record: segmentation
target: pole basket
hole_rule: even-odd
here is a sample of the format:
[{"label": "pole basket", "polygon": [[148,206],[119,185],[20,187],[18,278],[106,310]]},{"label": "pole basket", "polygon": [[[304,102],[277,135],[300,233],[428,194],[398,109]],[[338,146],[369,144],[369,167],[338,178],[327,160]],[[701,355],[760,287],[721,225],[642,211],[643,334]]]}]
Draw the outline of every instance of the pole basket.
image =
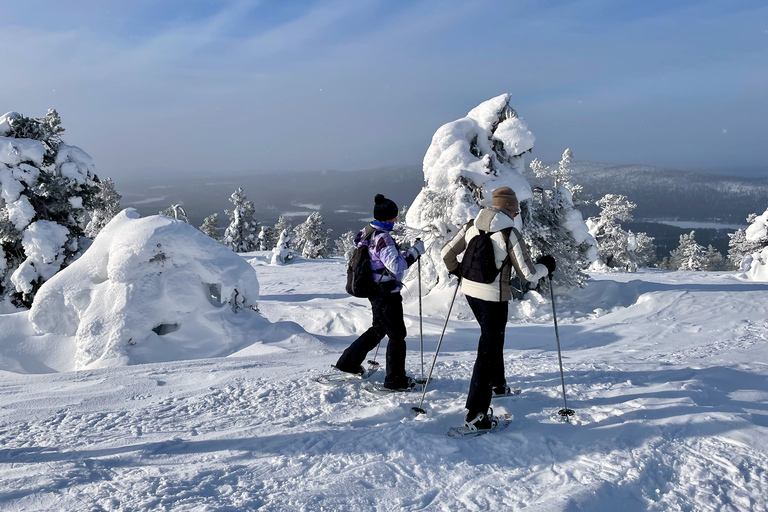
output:
[{"label": "pole basket", "polygon": [[558,411],[558,415],[566,418],[567,421],[568,417],[573,416],[575,415],[575,411],[572,409],[561,409]]}]

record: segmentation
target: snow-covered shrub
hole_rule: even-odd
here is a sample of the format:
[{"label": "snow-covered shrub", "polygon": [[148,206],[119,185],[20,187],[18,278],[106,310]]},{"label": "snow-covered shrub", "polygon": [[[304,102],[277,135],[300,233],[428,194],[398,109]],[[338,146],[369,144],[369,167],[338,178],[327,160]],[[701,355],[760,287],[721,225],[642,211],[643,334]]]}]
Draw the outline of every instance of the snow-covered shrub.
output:
[{"label": "snow-covered shrub", "polygon": [[219,213],[214,213],[204,219],[203,223],[199,228],[201,232],[202,232],[211,238],[217,241],[219,240]]},{"label": "snow-covered shrub", "polygon": [[159,216],[160,215],[166,216],[174,219],[179,220],[188,224],[190,223],[186,212],[182,205],[178,204],[174,204],[166,209],[159,212]]},{"label": "snow-covered shrub", "polygon": [[633,272],[639,267],[648,266],[654,263],[656,259],[653,238],[644,233],[634,234],[630,231],[624,231],[619,222],[631,220],[636,204],[628,200],[626,196],[614,194],[607,194],[595,203],[602,208],[599,217],[593,217],[586,221],[591,234],[597,242],[599,253],[600,261],[610,268],[618,268]]},{"label": "snow-covered shrub", "polygon": [[258,224],[254,218],[255,209],[253,203],[248,200],[242,188],[238,188],[228,199],[234,204],[233,210],[226,210],[225,213],[230,217],[230,223],[225,231],[222,243],[236,252],[248,252],[256,250],[258,241],[257,234]]},{"label": "snow-covered shrub", "polygon": [[273,265],[283,265],[294,259],[294,253],[290,248],[291,237],[290,237],[288,229],[284,229],[281,234],[272,252],[271,263]]},{"label": "snow-covered shrub", "polygon": [[324,220],[322,216],[319,212],[314,212],[309,215],[305,221],[294,228],[292,246],[296,251],[301,251],[303,257],[312,259],[323,258],[327,257],[330,251],[329,244],[329,239],[331,230],[323,228]]},{"label": "snow-covered shrub", "polygon": [[[139,217],[135,210],[129,209],[117,215],[101,232],[85,255],[42,285],[30,312],[30,320],[37,332],[72,336],[76,349],[76,368],[115,366],[155,361],[211,357],[229,353],[249,343],[247,333],[237,336],[233,325],[242,323],[244,318],[234,319],[235,314],[258,315],[250,309],[256,305],[259,287],[254,270],[245,260],[186,223],[163,216]],[[63,229],[50,222],[45,229]]]},{"label": "snow-covered shrub", "polygon": [[[426,292],[449,279],[440,255],[440,249],[463,225],[478,214],[481,208],[491,205],[493,189],[506,186],[514,190],[521,204],[532,199],[532,189],[522,174],[525,164],[524,154],[532,149],[535,138],[510,104],[510,94],[503,94],[480,104],[464,117],[441,126],[434,135],[423,161],[425,185],[409,208],[406,217],[410,238],[422,237],[428,250],[422,257],[422,284]],[[409,273],[407,280],[415,279],[415,273]]]},{"label": "snow-covered shrub", "polygon": [[747,217],[747,221],[750,225],[745,229],[739,229],[735,233],[729,234],[729,244],[728,259],[734,267],[743,271],[747,271],[751,266],[753,262],[755,253],[761,253],[763,248],[768,247],[768,209],[760,215],[752,213]]},{"label": "snow-covered shrub", "polygon": [[553,170],[536,159],[532,161],[530,166],[535,175],[540,178],[552,178],[553,189],[539,191],[533,201],[524,203],[521,207],[521,214],[523,218],[523,232],[526,242],[530,247],[533,258],[550,253],[555,259],[558,267],[552,279],[558,284],[565,286],[582,286],[588,277],[584,270],[598,258],[597,245],[575,204],[572,191],[580,191],[580,188],[572,183],[572,171],[570,164],[573,157],[571,150],[566,148],[557,169]]},{"label": "snow-covered shrub", "polygon": [[[11,111],[0,118],[0,299],[6,299],[18,306],[30,306],[39,287],[57,271],[75,260],[91,241],[84,236],[89,219],[89,212],[97,207],[95,196],[99,188],[92,159],[82,149],[64,144],[61,139],[63,128],[56,110],[50,110],[45,117],[33,119]],[[42,239],[51,236],[49,240]]]}]

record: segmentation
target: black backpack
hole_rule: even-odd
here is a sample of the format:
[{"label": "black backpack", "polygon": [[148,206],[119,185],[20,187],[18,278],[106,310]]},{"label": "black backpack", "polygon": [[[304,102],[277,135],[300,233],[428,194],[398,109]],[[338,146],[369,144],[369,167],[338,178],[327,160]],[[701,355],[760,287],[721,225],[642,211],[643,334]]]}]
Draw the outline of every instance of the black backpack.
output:
[{"label": "black backpack", "polygon": [[506,257],[502,263],[501,268],[497,269],[495,261],[494,244],[491,238],[492,233],[479,230],[479,234],[471,239],[465,251],[461,264],[461,274],[463,279],[481,283],[489,284],[493,282],[499,274],[501,270],[509,261],[509,256]]},{"label": "black backpack", "polygon": [[[351,296],[362,298],[369,298],[378,285],[374,282],[368,245],[362,244],[356,248],[348,264],[346,290]],[[362,241],[370,240],[375,230],[367,231]]]}]

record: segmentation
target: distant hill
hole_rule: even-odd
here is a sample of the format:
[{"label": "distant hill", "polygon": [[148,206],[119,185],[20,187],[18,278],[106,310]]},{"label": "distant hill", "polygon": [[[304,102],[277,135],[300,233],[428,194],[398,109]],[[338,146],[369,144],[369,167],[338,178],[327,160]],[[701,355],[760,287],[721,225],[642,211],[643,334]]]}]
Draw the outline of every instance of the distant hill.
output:
[{"label": "distant hill", "polygon": [[[225,225],[224,210],[229,207],[228,197],[238,187],[242,187],[250,200],[255,203],[257,220],[263,223],[274,224],[280,214],[287,214],[294,225],[302,221],[314,210],[320,210],[335,238],[345,231],[360,229],[365,219],[371,218],[373,195],[383,193],[401,205],[410,204],[424,184],[420,165],[350,172],[329,171],[307,172],[259,173],[236,176],[224,175],[187,179],[118,184],[119,190],[124,196],[123,205],[136,207],[142,215],[154,214],[174,203],[185,205],[193,225],[199,226],[206,216],[218,211]],[[629,229],[646,232],[656,237],[660,256],[665,255],[676,246],[680,234],[690,232],[691,228],[683,228],[655,223],[662,220],[745,225],[747,214],[764,211],[768,205],[768,179],[735,177],[675,170],[639,165],[621,165],[593,162],[574,162],[575,181],[583,186],[585,194],[596,200],[607,193],[622,194],[637,204],[634,222],[626,225]],[[735,229],[714,229],[696,228],[697,241],[705,245],[712,244],[722,252],[727,251],[727,232]],[[599,209],[593,205],[583,205],[581,209],[585,217],[597,215]],[[527,179],[533,184],[542,184],[530,174]]]}]

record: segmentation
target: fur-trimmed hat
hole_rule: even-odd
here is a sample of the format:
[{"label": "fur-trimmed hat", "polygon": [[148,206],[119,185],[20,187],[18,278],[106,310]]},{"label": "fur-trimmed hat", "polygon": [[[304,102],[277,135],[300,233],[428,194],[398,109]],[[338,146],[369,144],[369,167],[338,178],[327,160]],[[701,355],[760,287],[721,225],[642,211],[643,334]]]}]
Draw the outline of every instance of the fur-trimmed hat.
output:
[{"label": "fur-trimmed hat", "polygon": [[382,194],[377,194],[374,199],[375,204],[373,212],[374,219],[381,222],[388,221],[397,217],[399,211],[397,205],[392,200],[388,199]]},{"label": "fur-trimmed hat", "polygon": [[509,187],[496,188],[492,193],[492,206],[507,213],[509,216],[513,216],[519,213],[519,204],[515,192]]}]

